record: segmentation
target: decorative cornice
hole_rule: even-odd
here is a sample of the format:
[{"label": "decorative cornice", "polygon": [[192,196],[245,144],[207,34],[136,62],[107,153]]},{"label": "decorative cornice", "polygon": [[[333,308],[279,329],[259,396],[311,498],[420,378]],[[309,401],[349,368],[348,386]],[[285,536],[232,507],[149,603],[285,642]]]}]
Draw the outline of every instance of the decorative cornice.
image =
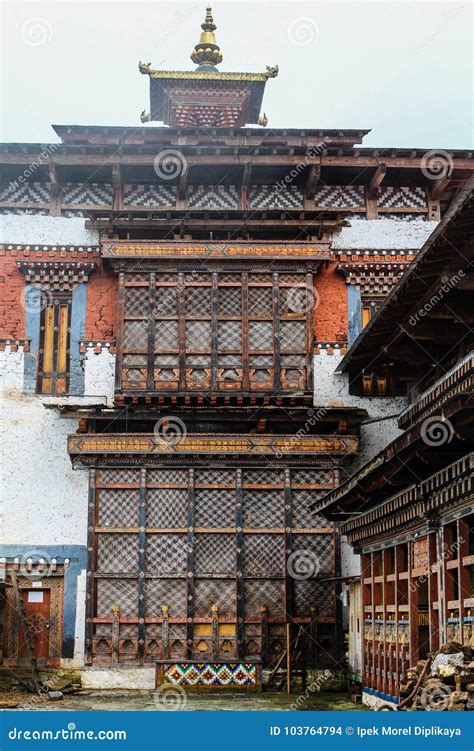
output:
[{"label": "decorative cornice", "polygon": [[153,70],[139,62],[139,69],[142,74],[146,74],[153,79],[184,80],[240,81],[255,82],[266,82],[268,78],[275,77],[275,75],[271,75],[267,72],[263,73],[235,72],[205,71],[169,71]]},{"label": "decorative cornice", "polygon": [[102,256],[108,258],[188,258],[213,259],[266,258],[330,260],[330,256],[327,244],[321,243],[247,243],[227,242],[219,243],[179,242],[166,243],[160,242],[106,242],[102,243]]},{"label": "decorative cornice", "polygon": [[78,285],[87,281],[89,275],[95,267],[95,263],[45,261],[17,261],[17,266],[24,275],[27,282],[32,284],[44,286],[48,287],[53,290],[64,291],[69,291],[73,289]]},{"label": "decorative cornice", "polygon": [[281,456],[306,454],[343,455],[358,453],[358,439],[354,436],[326,435],[314,435],[300,436],[293,434],[259,436],[247,434],[225,434],[221,435],[203,434],[189,434],[177,440],[168,441],[158,435],[142,434],[120,434],[98,435],[94,434],[86,436],[68,435],[68,452],[72,455],[131,454],[150,454],[154,455],[169,454],[179,455],[186,454],[226,455],[233,454]]}]

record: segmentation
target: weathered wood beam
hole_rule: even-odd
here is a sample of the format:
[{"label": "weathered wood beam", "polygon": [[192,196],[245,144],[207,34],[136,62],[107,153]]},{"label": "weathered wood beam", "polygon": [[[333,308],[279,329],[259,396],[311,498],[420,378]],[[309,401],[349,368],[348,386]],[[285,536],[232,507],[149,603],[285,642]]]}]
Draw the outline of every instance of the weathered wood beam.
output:
[{"label": "weathered wood beam", "polygon": [[188,188],[189,168],[185,165],[183,169],[179,178],[177,190],[177,199],[176,208],[185,208],[187,200]]},{"label": "weathered wood beam", "polygon": [[49,174],[51,186],[50,215],[50,216],[61,216],[61,209],[62,193],[60,184],[58,178],[56,165],[50,161],[49,166]]},{"label": "weathered wood beam", "polygon": [[311,200],[315,198],[316,187],[320,179],[321,168],[321,164],[313,164],[310,169],[308,175],[305,188],[305,197],[307,200]]},{"label": "weathered wood beam", "polygon": [[368,194],[370,198],[376,198],[377,194],[379,188],[386,175],[386,165],[382,162],[377,168],[371,178],[369,183],[368,190]]},{"label": "weathered wood beam", "polygon": [[428,191],[429,197],[433,200],[438,200],[449,185],[451,181],[450,175],[436,180],[431,180],[428,186]]},{"label": "weathered wood beam", "polygon": [[113,203],[113,211],[121,211],[123,208],[123,184],[120,164],[112,164],[112,181],[114,194]]}]

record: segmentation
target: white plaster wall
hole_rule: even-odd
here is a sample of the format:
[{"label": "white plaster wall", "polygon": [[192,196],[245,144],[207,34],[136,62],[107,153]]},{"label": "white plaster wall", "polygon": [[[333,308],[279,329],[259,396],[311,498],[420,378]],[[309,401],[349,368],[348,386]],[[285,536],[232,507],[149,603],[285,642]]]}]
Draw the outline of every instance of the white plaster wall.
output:
[{"label": "white plaster wall", "polygon": [[74,647],[74,658],[71,660],[69,659],[61,661],[69,667],[82,667],[84,664],[85,642],[85,618],[86,596],[86,571],[82,570],[78,577],[77,583],[76,617]]},{"label": "white plaster wall", "polygon": [[85,375],[85,381],[84,388],[86,396],[94,396],[101,397],[100,401],[105,401],[108,406],[112,406],[114,399],[115,363],[115,355],[111,353],[107,347],[103,347],[99,353],[95,353],[93,345],[87,347],[85,355],[84,367]]},{"label": "white plaster wall", "polygon": [[411,221],[401,221],[391,218],[383,218],[376,220],[350,219],[350,225],[341,229],[340,233],[333,237],[332,250],[404,250],[421,248],[426,240],[437,226],[437,222],[418,219]]},{"label": "white plaster wall", "polygon": [[24,215],[2,214],[0,218],[0,242],[39,245],[43,244],[58,245],[68,244],[73,245],[98,245],[99,239],[98,231],[85,229],[85,219],[81,217],[68,218],[64,217],[54,217],[39,215]]},{"label": "white plaster wall", "polygon": [[359,453],[349,468],[349,474],[352,474],[398,436],[401,432],[396,423],[398,414],[405,408],[407,403],[405,397],[363,397],[349,394],[349,375],[334,372],[343,356],[336,348],[333,355],[328,355],[325,350],[321,350],[321,354],[314,356],[314,381],[315,385],[314,402],[317,407],[356,407],[367,410],[368,416],[364,421],[375,421],[361,426],[360,448]]},{"label": "white plaster wall", "polygon": [[155,688],[155,668],[141,667],[136,668],[132,667],[100,668],[93,667],[84,669],[82,676],[82,687],[85,689],[133,689],[150,690]]},{"label": "white plaster wall", "polygon": [[63,403],[68,399],[56,399],[22,394],[23,378],[23,351],[11,352],[8,347],[0,355],[0,404],[2,415],[0,434],[1,473],[0,480],[1,506],[4,518],[0,531],[0,544],[37,545],[72,544],[85,545],[87,526],[87,472],[73,471],[67,451],[67,435],[77,430],[77,421],[62,419],[54,409],[45,408],[44,404]]}]

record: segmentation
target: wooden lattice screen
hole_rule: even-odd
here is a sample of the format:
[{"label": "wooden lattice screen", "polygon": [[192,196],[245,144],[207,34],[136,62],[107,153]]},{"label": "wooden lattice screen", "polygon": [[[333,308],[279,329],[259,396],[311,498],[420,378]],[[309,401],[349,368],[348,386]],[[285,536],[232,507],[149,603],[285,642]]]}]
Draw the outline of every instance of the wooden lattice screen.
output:
[{"label": "wooden lattice screen", "polygon": [[[322,580],[335,572],[335,542],[333,530],[324,519],[310,514],[309,503],[335,486],[335,470],[327,468],[185,468],[99,468],[90,470],[90,539],[87,650],[89,662],[150,661],[161,658],[184,659],[248,658],[259,655],[267,662],[284,647],[286,621],[291,619],[334,631],[335,615],[334,583]],[[334,638],[330,638],[322,650],[334,653]]]},{"label": "wooden lattice screen", "polygon": [[301,270],[290,273],[199,271],[160,273],[121,272],[120,277],[120,321],[117,338],[117,389],[126,392],[264,392],[299,392],[311,389],[312,323],[312,274]]}]

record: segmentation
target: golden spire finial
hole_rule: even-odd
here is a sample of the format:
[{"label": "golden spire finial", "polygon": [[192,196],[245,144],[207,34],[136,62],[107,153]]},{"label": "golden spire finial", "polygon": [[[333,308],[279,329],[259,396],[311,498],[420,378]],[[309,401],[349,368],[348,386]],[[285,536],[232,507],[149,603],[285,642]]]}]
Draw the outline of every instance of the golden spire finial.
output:
[{"label": "golden spire finial", "polygon": [[192,61],[198,65],[198,70],[200,67],[213,68],[221,62],[222,62],[223,56],[218,45],[217,46],[214,32],[217,28],[213,19],[211,7],[207,7],[205,19],[201,26],[202,30],[199,43],[195,47],[191,55]]}]

